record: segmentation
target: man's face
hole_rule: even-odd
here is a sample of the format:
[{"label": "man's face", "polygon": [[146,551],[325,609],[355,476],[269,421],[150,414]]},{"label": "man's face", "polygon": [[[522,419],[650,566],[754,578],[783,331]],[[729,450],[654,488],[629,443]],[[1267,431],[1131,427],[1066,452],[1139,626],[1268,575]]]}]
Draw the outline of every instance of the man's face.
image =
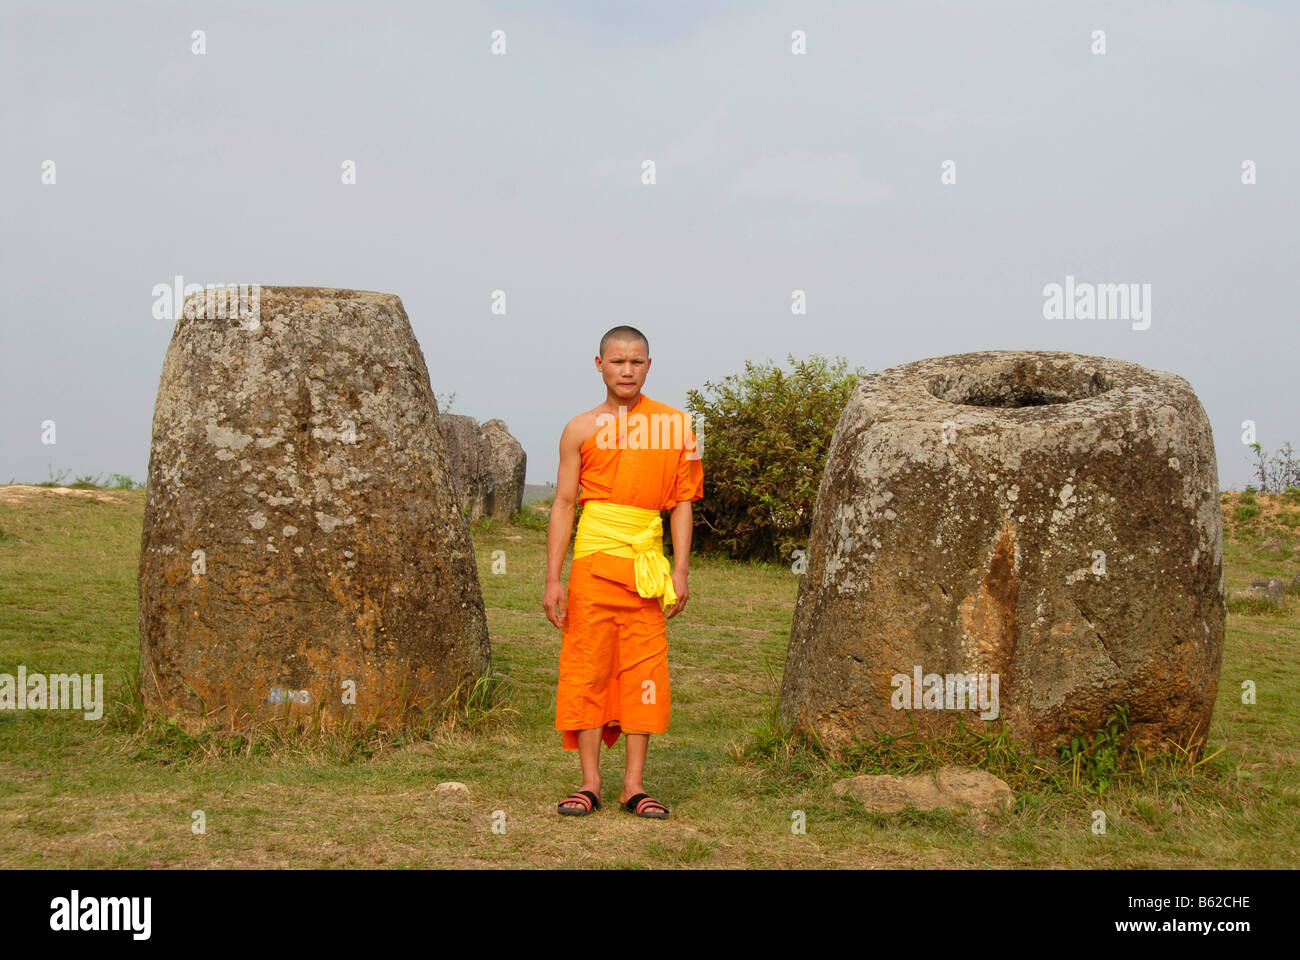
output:
[{"label": "man's face", "polygon": [[636,338],[628,340],[611,339],[606,344],[604,356],[597,358],[597,368],[601,373],[608,389],[621,399],[630,400],[638,395],[645,381],[650,365],[644,342]]}]

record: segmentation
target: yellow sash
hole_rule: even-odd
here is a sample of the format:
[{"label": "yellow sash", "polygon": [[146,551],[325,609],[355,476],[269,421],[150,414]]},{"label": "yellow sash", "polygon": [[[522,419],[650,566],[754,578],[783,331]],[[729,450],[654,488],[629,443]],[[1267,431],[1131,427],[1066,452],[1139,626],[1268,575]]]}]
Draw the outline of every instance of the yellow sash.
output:
[{"label": "yellow sash", "polygon": [[672,581],[670,564],[663,551],[662,541],[663,533],[660,511],[599,500],[589,500],[583,506],[574,543],[574,560],[599,552],[634,559],[637,593],[644,598],[659,597],[662,611],[677,600]]}]

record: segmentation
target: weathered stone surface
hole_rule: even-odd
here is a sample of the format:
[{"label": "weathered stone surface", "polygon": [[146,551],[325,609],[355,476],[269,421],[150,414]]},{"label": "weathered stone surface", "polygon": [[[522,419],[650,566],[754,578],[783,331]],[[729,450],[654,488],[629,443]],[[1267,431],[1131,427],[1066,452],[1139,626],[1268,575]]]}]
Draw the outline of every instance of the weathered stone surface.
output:
[{"label": "weathered stone surface", "polygon": [[203,714],[234,728],[253,718],[319,713],[324,726],[346,718],[396,727],[488,669],[490,658],[486,620],[469,532],[458,508],[425,362],[399,298],[383,293],[311,288],[263,287],[259,322],[183,317],[176,325],[163,367],[155,411],[140,570],[141,681],[147,705],[184,715]]},{"label": "weathered stone surface", "polygon": [[904,776],[882,775],[862,775],[838,781],[833,787],[835,794],[851,796],[860,801],[869,809],[880,812],[894,812],[911,805],[923,810],[940,808],[954,810],[969,807],[983,811],[1008,810],[1014,802],[1014,794],[1008,784],[992,774],[975,769],[955,766],[944,766],[934,774],[917,774]]},{"label": "weathered stone surface", "polygon": [[1245,597],[1264,600],[1278,607],[1283,607],[1285,603],[1285,584],[1281,579],[1275,578],[1256,579],[1243,593]]},{"label": "weathered stone surface", "polygon": [[526,467],[526,454],[521,445],[509,432],[505,421],[494,418],[483,425],[482,434],[488,449],[487,455],[488,473],[493,477],[494,485],[492,495],[485,506],[485,511],[488,515],[508,518],[521,509],[524,495]]},{"label": "weathered stone surface", "polygon": [[814,730],[833,749],[880,732],[938,735],[953,729],[958,717],[979,728],[980,713],[962,712],[960,699],[903,701],[900,678],[926,674],[998,678],[997,716],[1016,738],[1047,756],[1074,732],[1091,732],[1104,724],[1113,704],[1127,704],[1133,742],[1155,749],[1204,741],[1217,691],[1224,625],[1222,524],[1211,427],[1191,388],[1181,377],[1110,359],[1057,352],[992,351],[919,361],[862,378],[837,425],[817,499],[806,573],[801,580],[781,695],[781,713],[801,730]]},{"label": "weathered stone surface", "polygon": [[473,417],[456,414],[439,414],[438,425],[443,437],[459,504],[463,513],[470,522],[478,519],[474,512],[476,502],[481,517],[481,497],[479,493],[479,482],[484,471],[481,464],[482,446],[479,435],[479,425]]},{"label": "weathered stone surface", "polygon": [[457,781],[450,781],[437,784],[435,788],[435,794],[446,799],[455,800],[468,800],[470,796],[469,788],[464,783]]},{"label": "weathered stone surface", "polygon": [[481,425],[472,417],[454,414],[443,414],[439,421],[448,449],[461,507],[470,523],[487,516],[508,519],[522,507],[527,457],[522,447],[508,431],[506,423],[499,419],[492,419]]}]

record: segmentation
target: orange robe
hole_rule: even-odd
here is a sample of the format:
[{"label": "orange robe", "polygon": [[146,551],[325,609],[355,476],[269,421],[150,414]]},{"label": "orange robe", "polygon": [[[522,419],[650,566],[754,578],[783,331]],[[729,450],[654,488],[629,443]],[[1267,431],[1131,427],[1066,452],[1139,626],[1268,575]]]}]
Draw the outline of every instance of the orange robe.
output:
[{"label": "orange robe", "polygon": [[[633,559],[599,552],[572,561],[568,585],[567,625],[562,634],[556,720],[565,750],[578,750],[578,730],[600,728],[606,745],[612,747],[623,729],[639,733],[661,733],[667,731],[670,709],[665,616],[656,597],[643,598],[637,593]],[[685,413],[641,394],[637,404],[627,411],[627,424],[615,420],[612,430],[600,427],[581,447],[579,503],[596,499],[656,510],[671,510],[678,502],[699,500],[703,495],[703,470],[693,431],[686,426]],[[651,419],[656,416],[676,417],[682,428],[676,434],[655,428],[671,421]],[[617,446],[605,444],[617,432]]]}]

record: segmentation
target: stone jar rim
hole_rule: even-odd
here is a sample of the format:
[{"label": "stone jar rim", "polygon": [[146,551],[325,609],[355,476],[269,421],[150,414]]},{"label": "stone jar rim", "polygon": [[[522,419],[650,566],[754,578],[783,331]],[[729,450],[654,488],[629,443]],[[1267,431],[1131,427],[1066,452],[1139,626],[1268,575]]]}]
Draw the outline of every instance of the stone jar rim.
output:
[{"label": "stone jar rim", "polygon": [[1099,416],[1156,406],[1191,388],[1183,378],[1126,361],[1063,351],[1024,351],[994,350],[930,358],[886,369],[861,379],[853,402],[868,404],[881,420],[907,420],[938,423],[952,420],[1033,423],[1093,420]]}]

